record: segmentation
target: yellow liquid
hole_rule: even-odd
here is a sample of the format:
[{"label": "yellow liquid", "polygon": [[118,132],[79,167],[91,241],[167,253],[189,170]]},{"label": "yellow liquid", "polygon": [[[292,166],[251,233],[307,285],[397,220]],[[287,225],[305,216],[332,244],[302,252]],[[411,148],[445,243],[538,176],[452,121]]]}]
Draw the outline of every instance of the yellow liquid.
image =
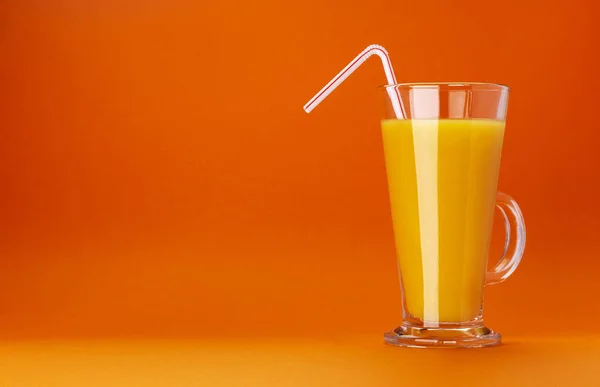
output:
[{"label": "yellow liquid", "polygon": [[475,319],[480,315],[491,234],[504,129],[504,121],[476,119],[417,119],[413,120],[382,120],[382,132],[396,246],[407,312],[411,315],[427,322],[462,322]]}]

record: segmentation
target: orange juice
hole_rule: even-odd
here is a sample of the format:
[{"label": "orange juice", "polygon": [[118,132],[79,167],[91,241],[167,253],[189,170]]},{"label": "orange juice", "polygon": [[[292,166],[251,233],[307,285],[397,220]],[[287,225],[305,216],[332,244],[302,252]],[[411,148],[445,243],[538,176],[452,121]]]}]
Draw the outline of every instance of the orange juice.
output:
[{"label": "orange juice", "polygon": [[505,123],[501,121],[482,119],[425,119],[403,120],[390,119],[382,121],[382,132],[397,254],[407,312],[415,317],[429,322],[462,322],[475,319],[480,315],[483,298],[483,290],[494,210]]}]

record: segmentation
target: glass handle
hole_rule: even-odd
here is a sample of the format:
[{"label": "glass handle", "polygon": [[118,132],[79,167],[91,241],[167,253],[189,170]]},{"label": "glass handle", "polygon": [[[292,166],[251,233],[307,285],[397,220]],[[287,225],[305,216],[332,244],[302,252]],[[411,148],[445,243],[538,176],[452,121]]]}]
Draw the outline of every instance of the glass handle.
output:
[{"label": "glass handle", "polygon": [[496,199],[496,205],[504,217],[506,236],[504,250],[502,257],[492,270],[487,272],[486,277],[486,285],[495,284],[505,281],[517,268],[522,258],[526,242],[526,230],[523,216],[519,206],[514,199],[504,193],[498,192]]}]

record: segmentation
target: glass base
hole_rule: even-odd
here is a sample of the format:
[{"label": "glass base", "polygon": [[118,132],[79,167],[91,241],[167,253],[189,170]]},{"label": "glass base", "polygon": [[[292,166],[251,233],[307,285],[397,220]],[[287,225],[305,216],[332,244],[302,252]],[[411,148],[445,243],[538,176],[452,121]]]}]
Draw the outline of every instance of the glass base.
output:
[{"label": "glass base", "polygon": [[501,335],[484,326],[472,327],[433,327],[429,328],[421,327],[415,327],[402,325],[394,330],[385,334],[384,339],[387,344],[403,347],[424,348],[477,348],[500,345],[501,341]]}]

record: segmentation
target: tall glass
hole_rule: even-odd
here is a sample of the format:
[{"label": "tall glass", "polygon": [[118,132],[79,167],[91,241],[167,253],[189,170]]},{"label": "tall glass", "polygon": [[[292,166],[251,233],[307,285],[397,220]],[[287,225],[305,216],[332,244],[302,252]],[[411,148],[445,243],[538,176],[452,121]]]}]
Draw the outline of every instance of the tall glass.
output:
[{"label": "tall glass", "polygon": [[[403,299],[403,322],[399,327],[385,335],[385,341],[392,345],[418,347],[480,347],[500,344],[501,335],[483,326],[483,286],[505,281],[519,265],[525,245],[525,227],[521,211],[513,199],[497,190],[509,90],[507,86],[479,83],[416,83],[383,86],[381,91],[386,113],[381,123],[395,239]],[[488,271],[487,264],[495,206],[503,216],[507,236],[503,255],[493,269]],[[401,100],[403,118],[398,118],[392,103]]]}]

